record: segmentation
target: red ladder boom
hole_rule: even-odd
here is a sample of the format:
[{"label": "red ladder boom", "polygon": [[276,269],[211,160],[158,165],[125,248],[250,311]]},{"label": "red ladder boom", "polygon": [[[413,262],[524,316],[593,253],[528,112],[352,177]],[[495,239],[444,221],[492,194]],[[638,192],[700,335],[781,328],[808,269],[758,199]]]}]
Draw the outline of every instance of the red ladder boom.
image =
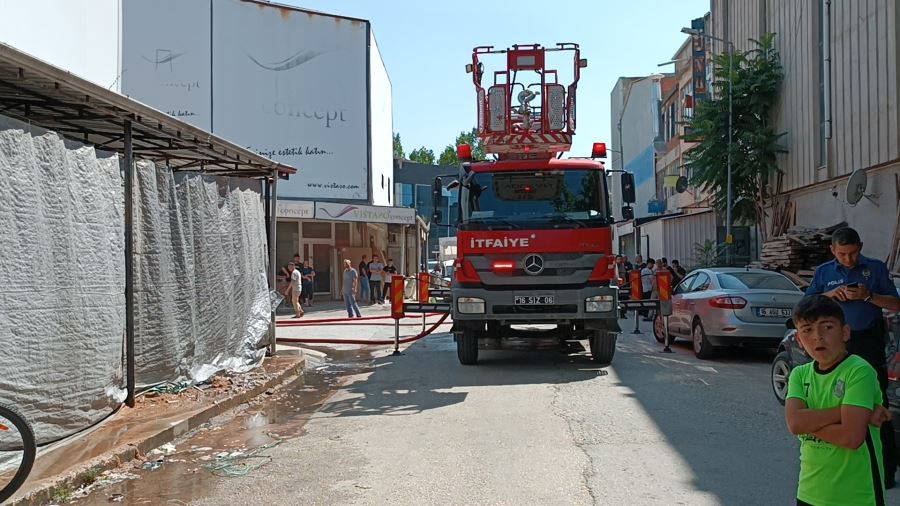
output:
[{"label": "red ladder boom", "polygon": [[[504,50],[496,50],[491,46],[474,47],[472,64],[466,66],[467,72],[472,72],[477,94],[478,119],[477,130],[485,152],[497,154],[501,158],[549,158],[570,150],[576,124],[575,120],[576,90],[581,68],[587,67],[587,60],[580,58],[579,45],[572,43],[560,43],[554,48],[545,48],[537,44],[525,45],[516,45]],[[573,81],[566,87],[559,82],[558,71],[545,66],[547,53],[573,51]],[[485,67],[479,57],[506,53],[506,69],[494,72],[494,84],[486,89],[481,85]],[[520,74],[536,75],[537,81],[527,84],[519,82]],[[517,104],[512,104],[514,93]]]}]

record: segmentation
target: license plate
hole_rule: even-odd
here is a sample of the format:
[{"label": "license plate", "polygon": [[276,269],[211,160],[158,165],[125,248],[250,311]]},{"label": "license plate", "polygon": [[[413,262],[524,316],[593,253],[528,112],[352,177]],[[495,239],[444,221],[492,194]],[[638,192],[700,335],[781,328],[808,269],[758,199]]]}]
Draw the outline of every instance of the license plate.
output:
[{"label": "license plate", "polygon": [[792,316],[792,310],[787,308],[773,308],[764,307],[756,309],[757,315],[761,317],[789,318]]},{"label": "license plate", "polygon": [[550,295],[545,295],[541,296],[515,296],[514,301],[515,305],[550,305],[554,304],[554,296]]}]

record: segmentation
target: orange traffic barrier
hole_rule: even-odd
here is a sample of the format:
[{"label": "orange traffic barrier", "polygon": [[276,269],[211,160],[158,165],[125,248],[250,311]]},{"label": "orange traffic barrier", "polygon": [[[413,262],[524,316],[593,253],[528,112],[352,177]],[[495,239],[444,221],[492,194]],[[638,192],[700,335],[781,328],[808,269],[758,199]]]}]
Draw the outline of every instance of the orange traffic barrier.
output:
[{"label": "orange traffic barrier", "polygon": [[393,318],[397,320],[403,319],[405,317],[404,308],[404,277],[399,275],[394,275],[391,280],[391,313]]},{"label": "orange traffic barrier", "polygon": [[660,301],[667,301],[671,300],[672,292],[672,274],[668,270],[656,271],[657,284]]},{"label": "orange traffic barrier", "polygon": [[641,274],[639,269],[635,269],[630,272],[631,284],[631,300],[640,300],[642,296]]},{"label": "orange traffic barrier", "polygon": [[427,272],[419,272],[418,275],[418,301],[423,304],[429,302],[429,290],[431,274]]}]

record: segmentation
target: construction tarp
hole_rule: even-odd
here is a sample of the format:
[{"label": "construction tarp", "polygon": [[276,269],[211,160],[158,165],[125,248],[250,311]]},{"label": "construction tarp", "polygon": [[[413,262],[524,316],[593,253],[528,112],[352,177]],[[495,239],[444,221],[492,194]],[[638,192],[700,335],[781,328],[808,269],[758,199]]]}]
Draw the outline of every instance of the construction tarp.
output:
[{"label": "construction tarp", "polygon": [[34,426],[39,442],[52,441],[75,432],[108,416],[124,399],[123,359],[125,316],[123,185],[118,156],[99,154],[93,148],[63,140],[60,136],[0,116],[0,402],[18,408]]},{"label": "construction tarp", "polygon": [[264,212],[259,183],[245,178],[211,177],[192,172],[174,172],[149,162],[138,162],[136,166],[135,249],[135,331],[137,382],[144,385],[168,381],[202,382],[218,370],[246,371],[256,365],[264,358],[271,308],[267,278],[267,257]]}]

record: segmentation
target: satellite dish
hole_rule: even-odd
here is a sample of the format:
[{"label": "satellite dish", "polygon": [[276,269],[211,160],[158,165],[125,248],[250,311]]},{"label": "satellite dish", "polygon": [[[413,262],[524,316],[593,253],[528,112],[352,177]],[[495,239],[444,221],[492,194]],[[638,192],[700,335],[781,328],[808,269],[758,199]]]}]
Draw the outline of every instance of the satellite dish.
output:
[{"label": "satellite dish", "polygon": [[683,193],[687,190],[688,186],[688,180],[686,176],[680,176],[676,182],[675,189],[677,193]]},{"label": "satellite dish", "polygon": [[848,181],[846,192],[846,202],[852,206],[855,205],[864,197],[868,197],[865,193],[867,185],[867,177],[865,169],[856,169],[851,175]]}]

